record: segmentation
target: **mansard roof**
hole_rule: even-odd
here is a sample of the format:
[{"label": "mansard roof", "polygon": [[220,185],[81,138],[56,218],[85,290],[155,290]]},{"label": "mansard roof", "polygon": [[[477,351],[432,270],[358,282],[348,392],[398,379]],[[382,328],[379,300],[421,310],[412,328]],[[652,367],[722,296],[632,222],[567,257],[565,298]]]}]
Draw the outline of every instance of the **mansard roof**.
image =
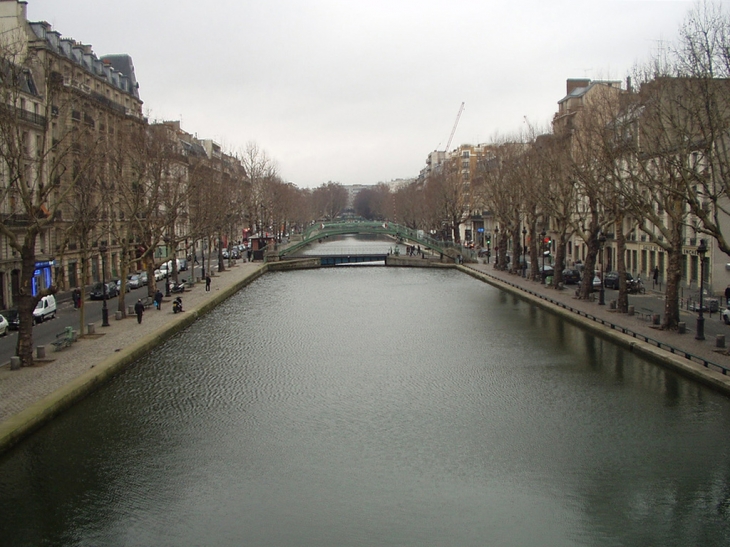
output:
[{"label": "mansard roof", "polygon": [[71,39],[62,37],[60,33],[52,29],[50,24],[44,21],[28,23],[36,38],[45,43],[46,47],[58,55],[67,59],[87,72],[139,100],[139,85],[136,78],[131,57],[125,54],[109,55],[98,58],[90,45],[82,44]]}]

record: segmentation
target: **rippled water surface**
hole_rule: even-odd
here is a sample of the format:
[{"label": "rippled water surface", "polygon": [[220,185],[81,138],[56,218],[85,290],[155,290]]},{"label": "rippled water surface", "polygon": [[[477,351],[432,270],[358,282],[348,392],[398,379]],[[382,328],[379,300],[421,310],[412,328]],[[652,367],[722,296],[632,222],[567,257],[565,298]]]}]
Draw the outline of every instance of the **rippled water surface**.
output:
[{"label": "rippled water surface", "polygon": [[546,313],[458,272],[370,267],[351,267],[266,275],[0,460],[0,545],[339,546],[644,546],[729,545],[730,541],[730,400],[645,362]]}]

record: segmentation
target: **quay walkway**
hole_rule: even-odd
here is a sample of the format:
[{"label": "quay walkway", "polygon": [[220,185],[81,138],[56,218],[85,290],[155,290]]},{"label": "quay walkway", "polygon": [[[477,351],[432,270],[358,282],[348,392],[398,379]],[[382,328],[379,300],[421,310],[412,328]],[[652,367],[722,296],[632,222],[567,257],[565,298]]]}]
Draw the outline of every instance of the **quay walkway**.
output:
[{"label": "quay walkway", "polygon": [[[161,312],[151,308],[145,312],[142,324],[137,324],[136,317],[110,321],[110,328],[96,328],[96,334],[83,336],[78,342],[58,352],[48,351],[46,360],[40,361],[34,366],[12,371],[7,367],[0,367],[0,454],[74,403],[79,398],[151,350],[162,341],[183,329],[269,269],[265,263],[241,263],[213,275],[210,293],[206,292],[204,282],[182,294],[185,312],[173,315],[171,298],[165,298]],[[727,352],[716,348],[713,336],[702,342],[695,339],[693,330],[695,314],[683,313],[689,329],[685,334],[653,328],[648,320],[610,310],[610,306],[575,298],[575,288],[557,290],[507,272],[495,270],[492,264],[448,265],[529,300],[653,360],[662,362],[667,366],[730,395],[730,373],[722,374],[722,367],[730,369],[730,357]],[[415,267],[443,265],[433,260],[399,258],[398,265]],[[629,297],[631,301],[653,299],[656,308],[661,299],[660,293]],[[720,321],[716,314],[711,320]]]}]

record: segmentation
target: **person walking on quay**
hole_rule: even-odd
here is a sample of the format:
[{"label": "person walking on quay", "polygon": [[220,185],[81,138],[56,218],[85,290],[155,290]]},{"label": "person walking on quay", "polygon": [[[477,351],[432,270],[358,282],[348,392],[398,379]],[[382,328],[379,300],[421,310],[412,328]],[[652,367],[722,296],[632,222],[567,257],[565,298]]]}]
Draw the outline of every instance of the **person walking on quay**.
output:
[{"label": "person walking on quay", "polygon": [[730,286],[729,284],[725,290],[726,306],[730,307]]},{"label": "person walking on quay", "polygon": [[142,318],[144,311],[144,304],[143,304],[141,299],[138,299],[138,300],[134,307],[135,312],[137,316],[138,325],[142,323]]},{"label": "person walking on quay", "polygon": [[659,277],[659,271],[658,266],[655,266],[655,268],[653,274],[653,279],[654,285],[655,287],[658,283]]},{"label": "person walking on quay", "polygon": [[73,290],[72,294],[73,304],[75,309],[76,309],[80,308],[81,300],[81,293],[80,289],[77,287]]},{"label": "person walking on quay", "polygon": [[210,291],[211,279],[209,275],[206,275],[205,280],[206,287],[206,291]]},{"label": "person walking on quay", "polygon": [[156,307],[158,311],[161,310],[161,305],[163,298],[163,293],[158,289],[154,296],[154,299]]}]

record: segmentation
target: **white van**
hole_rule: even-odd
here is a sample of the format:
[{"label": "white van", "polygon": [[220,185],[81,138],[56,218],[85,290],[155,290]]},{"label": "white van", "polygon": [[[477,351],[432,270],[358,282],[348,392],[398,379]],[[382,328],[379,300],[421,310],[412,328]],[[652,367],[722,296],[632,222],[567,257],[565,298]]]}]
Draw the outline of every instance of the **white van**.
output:
[{"label": "white van", "polygon": [[40,323],[49,318],[55,318],[57,308],[55,298],[52,294],[41,298],[33,312],[34,323]]}]

